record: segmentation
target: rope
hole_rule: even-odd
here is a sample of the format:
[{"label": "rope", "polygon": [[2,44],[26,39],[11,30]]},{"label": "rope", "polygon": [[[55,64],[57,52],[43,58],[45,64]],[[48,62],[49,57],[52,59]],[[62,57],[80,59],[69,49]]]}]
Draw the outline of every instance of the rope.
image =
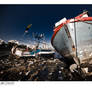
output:
[{"label": "rope", "polygon": [[[92,26],[92,23],[87,22],[77,19],[79,22],[83,22],[89,24],[91,24]],[[71,23],[76,22],[74,17],[74,21],[70,22]]]},{"label": "rope", "polygon": [[[77,41],[76,30],[76,26],[74,21],[74,30],[75,40],[76,52],[76,57],[79,64],[78,63],[78,67],[80,67],[80,60],[78,59],[77,46]],[[75,21],[75,18],[74,19]]]},{"label": "rope", "polygon": [[[74,21],[74,30],[75,40],[76,52],[76,58],[77,56],[77,43],[76,32],[76,26]],[[74,20],[75,22],[75,17]]]}]

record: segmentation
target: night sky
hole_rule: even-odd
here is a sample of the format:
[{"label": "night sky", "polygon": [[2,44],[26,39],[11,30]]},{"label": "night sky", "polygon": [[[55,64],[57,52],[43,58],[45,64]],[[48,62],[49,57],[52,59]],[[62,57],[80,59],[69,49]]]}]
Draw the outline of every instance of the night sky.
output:
[{"label": "night sky", "polygon": [[58,21],[64,17],[66,17],[68,19],[74,17],[83,12],[83,10],[87,9],[92,16],[92,5],[0,5],[0,38],[7,41],[12,39],[22,41],[27,42],[27,38],[28,39],[26,35],[24,37],[23,35],[27,25],[30,24],[32,24],[32,26],[29,31],[29,37],[31,40],[32,36],[32,32],[43,33],[45,34],[46,40],[46,41],[50,41],[53,33],[54,24]]}]

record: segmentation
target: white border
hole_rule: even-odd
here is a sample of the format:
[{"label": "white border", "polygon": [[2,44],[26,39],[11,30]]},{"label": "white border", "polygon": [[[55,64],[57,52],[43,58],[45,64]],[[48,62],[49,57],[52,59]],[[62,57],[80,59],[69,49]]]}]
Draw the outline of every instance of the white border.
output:
[{"label": "white border", "polygon": [[0,4],[92,4],[92,0],[0,0]]},{"label": "white border", "polygon": [[[30,92],[28,91],[35,92],[90,92],[92,88],[92,83],[90,82],[70,82],[72,81],[68,82],[61,82],[63,81],[55,82],[50,82],[52,81],[48,82],[44,82],[46,81],[40,82],[35,82],[29,81],[31,82],[15,82],[15,84],[11,85],[10,84],[6,85],[4,84],[0,85],[0,91],[3,92],[9,92],[7,91],[12,92]],[[1,2],[0,0],[0,4],[92,4],[92,0],[85,0],[87,1],[81,0],[2,0]]]},{"label": "white border", "polygon": [[61,82],[63,81],[59,82],[44,82],[46,81],[42,82],[34,82],[30,81],[32,82],[17,82],[13,85],[7,85],[3,86],[5,85],[0,85],[1,86],[0,89],[1,92],[9,92],[7,91],[12,92],[90,92],[92,88],[92,83],[90,82]]}]

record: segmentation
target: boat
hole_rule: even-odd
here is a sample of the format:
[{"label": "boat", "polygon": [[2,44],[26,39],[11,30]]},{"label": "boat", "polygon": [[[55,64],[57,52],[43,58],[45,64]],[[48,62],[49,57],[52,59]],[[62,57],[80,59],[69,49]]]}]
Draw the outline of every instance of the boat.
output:
[{"label": "boat", "polygon": [[[54,31],[53,35],[51,39],[51,43],[52,45],[58,53],[66,59],[67,59],[67,61],[68,62],[69,62],[68,59],[69,60],[73,59],[76,64],[76,65],[81,66],[86,64],[86,65],[90,65],[88,64],[92,63],[92,17],[89,17],[89,15],[88,11],[84,11],[84,12],[73,18],[69,19],[64,18],[60,20],[60,21],[55,24]],[[84,66],[86,67],[88,66]]]},{"label": "boat", "polygon": [[5,56],[9,56],[11,49],[9,45],[3,40],[0,39],[0,58]]},{"label": "boat", "polygon": [[14,46],[12,49],[12,54],[19,57],[24,57],[28,58],[29,57],[34,58],[38,56],[41,57],[53,57],[54,55],[54,51],[49,49],[47,49],[36,48],[29,50],[28,47],[25,46],[25,47],[22,45],[23,46],[19,45],[18,46]]},{"label": "boat", "polygon": [[12,48],[17,45],[18,45],[18,41],[14,40],[9,40],[7,44],[4,40],[0,39],[0,57],[2,57],[9,56],[11,53]]},{"label": "boat", "polygon": [[13,48],[11,50],[12,55],[19,57],[35,57],[35,55],[30,48],[29,49],[26,45],[22,44],[19,44],[21,45],[17,45],[13,46]]}]

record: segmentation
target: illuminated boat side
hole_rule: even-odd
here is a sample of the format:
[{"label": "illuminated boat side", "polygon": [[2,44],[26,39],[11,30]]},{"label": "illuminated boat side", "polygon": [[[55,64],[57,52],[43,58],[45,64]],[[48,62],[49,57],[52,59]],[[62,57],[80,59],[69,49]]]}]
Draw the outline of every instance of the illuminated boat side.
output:
[{"label": "illuminated boat side", "polygon": [[[92,56],[92,17],[89,17],[87,16],[87,12],[85,12],[76,17],[71,19],[67,20],[59,25],[59,26],[54,29],[54,33],[52,37],[51,42],[53,46],[63,57],[68,58],[68,59],[77,57],[80,60],[80,63],[88,62],[88,61]],[[77,56],[76,55],[77,52]]]}]

